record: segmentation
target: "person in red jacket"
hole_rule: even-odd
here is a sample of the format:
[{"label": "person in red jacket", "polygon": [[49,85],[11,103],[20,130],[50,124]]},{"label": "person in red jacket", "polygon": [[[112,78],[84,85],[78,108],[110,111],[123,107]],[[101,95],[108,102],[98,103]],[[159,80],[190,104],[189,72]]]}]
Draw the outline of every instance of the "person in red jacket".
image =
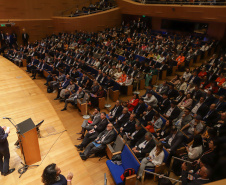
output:
[{"label": "person in red jacket", "polygon": [[129,101],[128,101],[127,105],[128,109],[128,111],[132,112],[134,108],[138,105],[139,101],[139,97],[138,94],[134,94],[133,98]]}]

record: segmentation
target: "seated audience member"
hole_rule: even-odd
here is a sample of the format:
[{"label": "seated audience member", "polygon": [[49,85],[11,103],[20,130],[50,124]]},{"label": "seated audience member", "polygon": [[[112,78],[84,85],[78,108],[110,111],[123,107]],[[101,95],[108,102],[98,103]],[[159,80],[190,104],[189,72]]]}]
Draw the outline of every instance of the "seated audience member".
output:
[{"label": "seated audience member", "polygon": [[178,93],[177,89],[176,91],[174,86],[175,85],[171,84],[169,85],[169,89],[167,93],[168,94],[168,98],[171,99],[175,99],[177,97]]},{"label": "seated audience member", "polygon": [[193,143],[189,146],[187,146],[185,147],[188,155],[188,159],[193,161],[194,160],[198,159],[201,155],[203,152],[203,143],[201,135],[196,135],[194,138],[194,139]]},{"label": "seated audience member", "polygon": [[139,180],[141,177],[145,168],[152,168],[156,166],[160,166],[163,163],[164,157],[163,144],[160,142],[158,142],[154,148],[153,148],[149,154],[149,156],[142,159],[140,167],[138,173],[137,179]]},{"label": "seated audience member", "polygon": [[177,63],[177,67],[181,66],[184,61],[185,61],[185,58],[182,52],[176,59]]},{"label": "seated audience member", "polygon": [[170,84],[174,84],[172,85],[177,86],[180,82],[180,77],[181,76],[177,75],[170,81]]},{"label": "seated audience member", "polygon": [[118,130],[121,126],[123,123],[127,122],[130,116],[129,111],[128,113],[128,108],[126,107],[124,107],[122,112],[120,116],[117,118],[116,119],[114,123],[114,127]]},{"label": "seated audience member", "polygon": [[143,158],[144,156],[145,158],[146,153],[149,153],[155,146],[155,142],[153,138],[152,139],[152,134],[148,132],[145,135],[145,137],[141,138],[135,145],[132,149],[132,150],[136,156],[139,160]]},{"label": "seated audience member", "polygon": [[110,111],[107,116],[110,122],[114,122],[116,118],[117,118],[121,115],[123,108],[121,104],[121,100],[117,100],[115,105]]},{"label": "seated audience member", "polygon": [[83,88],[84,88],[86,83],[88,79],[89,78],[85,75],[87,74],[83,74],[79,79],[78,78],[77,85]]},{"label": "seated audience member", "polygon": [[193,74],[194,75],[191,75],[188,81],[189,84],[199,84],[201,79],[198,77],[197,72],[198,71],[194,71]]},{"label": "seated audience member", "polygon": [[198,77],[202,79],[205,77],[203,76],[207,76],[207,73],[205,67],[203,67],[201,71],[198,73]]},{"label": "seated audience member", "polygon": [[191,108],[193,100],[192,101],[191,95],[189,92],[182,100],[178,105],[178,107],[182,109],[187,108]]},{"label": "seated audience member", "polygon": [[218,88],[217,83],[218,82],[213,82],[211,83],[210,83],[204,87],[206,89],[203,91],[207,92],[209,90],[213,90],[211,91],[215,94],[218,93],[219,86]]},{"label": "seated audience member", "polygon": [[61,90],[66,89],[68,85],[69,85],[71,80],[70,81],[70,76],[68,75],[66,75],[66,77],[64,81],[62,83],[61,81],[58,87],[57,96],[54,100],[56,100],[60,99],[60,94]]},{"label": "seated audience member", "polygon": [[176,85],[176,89],[179,91],[183,90],[184,92],[187,88],[187,83],[186,83],[184,78],[183,78],[179,81],[181,82]]},{"label": "seated audience member", "polygon": [[98,92],[100,86],[99,85],[97,81],[95,80],[93,83],[92,87],[91,85],[91,89],[90,93],[95,94]]},{"label": "seated audience member", "polygon": [[140,117],[140,115],[142,115],[146,108],[146,106],[144,102],[144,99],[143,98],[139,98],[139,102],[137,106],[134,108],[133,112],[136,116],[137,119],[141,118]]},{"label": "seated audience member", "polygon": [[124,82],[125,84],[126,78],[127,80],[127,76],[124,70],[122,74],[120,77],[116,82],[122,85]]},{"label": "seated audience member", "polygon": [[152,77],[155,75],[158,75],[158,71],[155,66],[156,65],[153,65],[149,72],[146,74],[145,81],[145,86],[149,86],[150,85],[152,81]]},{"label": "seated audience member", "polygon": [[158,107],[156,107],[156,110],[162,114],[162,112],[163,114],[165,110],[169,108],[170,104],[170,100],[168,99],[168,95],[164,93],[162,96],[162,98],[158,103]]},{"label": "seated audience member", "polygon": [[68,172],[67,179],[62,175],[61,174],[61,169],[54,163],[51,164],[46,167],[45,168],[42,174],[42,181],[44,184],[45,185],[72,185],[71,180],[72,182],[73,175],[70,171],[69,174]]},{"label": "seated audience member", "polygon": [[146,87],[146,91],[144,95],[142,97],[144,98],[147,94],[151,92],[152,94],[154,92],[153,87],[153,85],[148,86]]},{"label": "seated audience member", "polygon": [[134,94],[131,100],[129,101],[128,99],[127,105],[129,112],[132,112],[134,108],[138,105],[139,101],[139,95],[138,94]]},{"label": "seated audience member", "polygon": [[156,93],[157,92],[162,95],[163,94],[168,92],[169,86],[168,86],[166,81],[165,81],[156,89]]},{"label": "seated audience member", "polygon": [[147,130],[152,133],[153,133],[157,132],[155,131],[161,128],[163,123],[162,119],[160,117],[159,113],[156,112],[151,122],[148,122],[147,126],[146,127]]},{"label": "seated audience member", "polygon": [[109,123],[104,131],[101,132],[94,141],[87,146],[83,153],[80,152],[80,156],[82,160],[86,160],[90,156],[93,154],[97,154],[96,153],[101,151],[105,149],[107,144],[108,144],[114,141],[116,134],[111,123]]},{"label": "seated audience member", "polygon": [[186,79],[185,80],[186,83],[189,79],[191,75],[190,70],[191,69],[187,68],[186,69],[182,76],[180,77],[182,78]]},{"label": "seated audience member", "polygon": [[49,74],[46,79],[46,83],[43,85],[48,85],[49,82],[53,81],[54,76],[55,77],[58,77],[59,76],[59,72],[54,66],[53,68],[50,72],[49,70]]},{"label": "seated audience member", "polygon": [[174,125],[179,129],[183,127],[192,120],[192,116],[190,114],[191,110],[187,108],[185,108],[173,122]]},{"label": "seated audience member", "polygon": [[224,125],[226,122],[226,114],[224,111],[222,114],[221,112],[219,119],[217,119],[216,124],[213,126],[216,128],[218,128],[218,132],[223,125],[224,127]]},{"label": "seated audience member", "polygon": [[156,107],[158,102],[157,98],[150,92],[148,93],[147,94],[144,98],[143,96],[144,101],[146,104],[150,104],[152,107]]},{"label": "seated audience member", "polygon": [[194,91],[193,89],[191,92],[191,98],[195,101],[199,100],[202,95],[203,97],[203,94],[199,88],[199,85],[195,85]]},{"label": "seated audience member", "polygon": [[212,90],[208,90],[207,94],[206,95],[204,103],[208,106],[210,106],[215,100],[214,96],[213,95],[213,91]]},{"label": "seated audience member", "polygon": [[220,98],[218,100],[217,98],[214,102],[214,103],[216,106],[217,113],[218,112],[225,112],[226,111],[226,107],[225,96],[223,95],[218,97]]},{"label": "seated audience member", "polygon": [[118,81],[122,75],[122,71],[120,67],[118,70],[114,75],[115,80]]},{"label": "seated audience member", "polygon": [[172,125],[171,132],[167,137],[160,139],[160,140],[167,149],[168,152],[170,152],[169,156],[167,160],[167,163],[168,165],[171,160],[171,158],[174,154],[175,155],[176,150],[180,147],[181,147],[184,141],[184,137],[182,133],[178,131],[176,127]]},{"label": "seated audience member", "polygon": [[155,115],[155,111],[154,111],[152,106],[150,105],[148,105],[147,110],[143,112],[143,113],[140,119],[139,120],[142,125],[147,126],[148,123],[151,123],[151,121],[154,115]]},{"label": "seated audience member", "polygon": [[190,174],[188,170],[186,169],[188,168],[186,164],[187,163],[183,163],[181,169],[182,167],[182,184],[185,185],[200,185],[205,184],[210,182],[211,171],[210,167],[205,166],[201,167],[198,173],[194,174]]},{"label": "seated audience member", "polygon": [[193,114],[195,114],[199,115],[203,117],[205,116],[208,110],[208,108],[205,103],[204,104],[205,99],[204,97],[200,97],[200,99],[191,109],[191,114],[195,115]]},{"label": "seated audience member", "polygon": [[163,116],[170,120],[175,120],[173,119],[177,118],[181,111],[180,110],[177,106],[177,103],[174,101],[172,101],[170,106],[168,110],[166,110],[164,115]]},{"label": "seated audience member", "polygon": [[204,127],[201,121],[202,119],[203,118],[199,115],[198,115],[196,116],[195,116],[193,120],[190,121],[190,122],[183,126],[181,130],[190,138],[192,139],[194,136],[200,134],[202,132]]},{"label": "seated audience member", "polygon": [[127,132],[127,133],[123,135],[123,139],[125,140],[128,145],[132,147],[135,146],[136,143],[145,135],[146,131],[139,122],[136,122],[135,127],[135,131]]},{"label": "seated audience member", "polygon": [[84,92],[80,86],[78,90],[76,90],[78,91],[70,95],[68,99],[65,100],[65,105],[63,109],[61,111],[67,110],[67,107],[68,103],[75,103],[73,104],[77,105],[77,99],[79,99],[83,98],[85,93]]},{"label": "seated audience member", "polygon": [[218,86],[222,86],[222,85],[226,80],[224,74],[225,73],[221,73],[219,77],[214,81],[216,81]]},{"label": "seated audience member", "polygon": [[176,97],[174,101],[178,104],[181,102],[185,95],[184,92],[184,90],[180,90],[179,93],[180,94]]},{"label": "seated audience member", "polygon": [[99,105],[99,98],[101,98],[105,96],[105,91],[102,86],[99,86],[99,88],[97,92],[95,93],[97,94],[92,94],[91,92],[90,97],[91,106],[94,107],[98,107]]},{"label": "seated audience member", "polygon": [[91,120],[93,121],[85,120],[84,120],[81,126],[82,128],[81,132],[77,133],[80,134],[82,134],[81,137],[80,137],[76,140],[80,140],[83,139],[86,131],[87,129],[88,131],[93,129],[95,125],[101,121],[100,113],[100,109],[98,107],[96,108],[95,108],[92,115],[91,116]]},{"label": "seated audience member", "polygon": [[118,131],[120,134],[122,136],[127,133],[129,133],[135,131],[135,125],[136,123],[135,118],[135,114],[131,114],[128,121],[124,123],[123,122],[121,126],[118,130]]},{"label": "seated audience member", "polygon": [[32,71],[33,76],[32,74],[34,80],[35,78],[36,80],[36,75],[37,73],[42,74],[43,74],[43,70],[47,69],[47,65],[45,61],[44,60],[42,61],[40,66],[33,70]]},{"label": "seated audience member", "polygon": [[215,120],[218,118],[218,114],[216,108],[216,104],[211,104],[211,105],[208,112],[207,113],[203,118],[203,120],[207,126],[213,126],[215,124]]},{"label": "seated audience member", "polygon": [[170,120],[166,120],[166,122],[164,126],[158,130],[156,131],[156,135],[158,140],[166,137],[170,134],[172,125],[172,121]]},{"label": "seated audience member", "polygon": [[89,130],[85,136],[81,144],[79,145],[75,145],[78,149],[82,151],[83,149],[84,148],[91,142],[95,140],[102,131],[104,131],[107,126],[108,122],[107,118],[106,117],[106,113],[104,112],[102,112],[100,118],[101,116],[101,120],[95,125],[94,125],[93,129]]},{"label": "seated audience member", "polygon": [[75,85],[73,81],[71,79],[70,84],[65,88],[67,89],[62,89],[60,93],[60,97],[61,99],[65,99],[65,97],[69,97],[68,96],[73,93],[71,92],[75,89]]}]

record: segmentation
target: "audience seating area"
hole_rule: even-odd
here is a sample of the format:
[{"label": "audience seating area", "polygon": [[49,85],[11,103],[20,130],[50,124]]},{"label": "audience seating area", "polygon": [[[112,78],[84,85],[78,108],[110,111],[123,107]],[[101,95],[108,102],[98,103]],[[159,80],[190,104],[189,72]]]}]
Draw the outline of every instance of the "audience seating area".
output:
[{"label": "audience seating area", "polygon": [[[114,126],[118,134],[114,147],[107,145],[106,153],[110,159],[117,154],[121,153],[121,165],[115,164],[110,160],[106,162],[116,184],[124,184],[120,177],[127,168],[133,168],[137,174],[143,159],[161,142],[163,146],[164,158],[161,163],[145,169],[153,172],[162,173],[166,171],[172,156],[178,156],[179,151],[185,150],[187,160],[193,161],[201,160],[203,164],[206,171],[214,170],[213,176],[207,176],[213,181],[223,178],[215,172],[220,169],[218,163],[223,157],[221,152],[226,148],[221,140],[225,133],[226,105],[224,95],[226,91],[225,70],[226,50],[220,47],[219,42],[215,40],[204,41],[204,35],[194,34],[177,34],[151,30],[144,21],[139,19],[128,22],[123,22],[121,27],[108,29],[97,33],[76,32],[73,34],[61,33],[57,35],[54,34],[37,42],[16,48],[7,48],[3,56],[20,66],[27,67],[27,71],[33,73],[33,79],[37,79],[35,74],[46,77],[46,85],[51,86],[55,80],[57,85],[52,88],[60,95],[59,99],[67,102],[73,94],[78,93],[80,87],[85,94],[74,102],[83,115],[88,114],[90,109],[98,107],[103,110],[108,92],[112,101],[116,101],[116,107],[109,111],[112,117],[108,119]],[[134,90],[141,90],[146,88],[146,93],[139,96],[135,94],[130,101],[120,102],[121,94],[132,95]],[[125,184],[134,184],[138,175],[133,175],[126,178]],[[182,73],[171,80],[166,81],[167,77],[175,75],[177,73]],[[201,146],[200,153],[193,152],[192,148]],[[209,153],[213,154],[208,156],[207,161],[202,161],[204,156]],[[118,125],[124,115],[129,115],[123,122]],[[72,91],[68,86],[71,80],[74,87]],[[65,88],[69,94],[65,93],[65,97],[60,94]],[[201,66],[191,68],[196,63],[202,62]],[[139,132],[143,133],[136,140],[135,135]],[[201,168],[197,163],[194,173]],[[119,106],[122,110],[115,116]],[[201,137],[201,141],[196,141],[197,137]],[[182,172],[189,170],[182,168]],[[149,133],[151,138],[147,139]],[[144,171],[142,178],[146,175]],[[208,143],[213,143],[211,147]],[[176,169],[181,167],[181,163]],[[164,81],[159,84],[160,80]]]}]

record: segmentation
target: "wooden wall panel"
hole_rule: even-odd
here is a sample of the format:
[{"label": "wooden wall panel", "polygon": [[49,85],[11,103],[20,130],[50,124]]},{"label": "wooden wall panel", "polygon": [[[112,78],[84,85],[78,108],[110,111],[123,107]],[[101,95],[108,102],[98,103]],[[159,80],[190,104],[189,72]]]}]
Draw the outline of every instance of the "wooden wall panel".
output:
[{"label": "wooden wall panel", "polygon": [[0,3],[0,18],[3,19],[39,19],[50,18],[54,15],[61,15],[61,12],[70,8],[75,7],[73,10],[75,10],[77,5],[81,8],[84,6],[88,6],[91,2],[93,3],[99,0],[1,0]]},{"label": "wooden wall panel", "polygon": [[121,16],[119,8],[114,8],[114,9],[90,15],[88,15],[77,17],[70,18],[66,17],[65,18],[59,17],[53,17],[53,22],[54,30],[56,33],[59,32],[72,32],[76,30],[91,31],[95,31],[102,30],[108,27],[112,27],[119,26],[121,23]]},{"label": "wooden wall panel", "polygon": [[[42,38],[46,37],[47,34],[52,34],[54,30],[53,28],[52,19],[16,19],[12,21],[15,22],[15,26],[11,27],[2,27],[1,30],[3,30],[4,33],[8,32],[9,33],[15,32],[17,35],[18,39],[18,43],[21,44],[22,38],[22,33],[24,28],[29,35],[29,41],[33,42]],[[4,23],[7,21],[5,20],[0,20],[0,23]]]},{"label": "wooden wall panel", "polygon": [[185,5],[160,5],[156,4],[150,5],[138,3],[134,2],[130,0],[116,0],[120,8],[122,14],[140,15],[144,15],[154,17],[166,18],[170,19],[174,19],[189,20],[193,21],[212,22],[222,22],[226,23],[226,6],[205,6],[189,5],[183,6]]},{"label": "wooden wall panel", "polygon": [[207,34],[219,40],[223,39],[225,37],[226,31],[226,23],[218,23],[212,22],[210,23],[209,24]]}]

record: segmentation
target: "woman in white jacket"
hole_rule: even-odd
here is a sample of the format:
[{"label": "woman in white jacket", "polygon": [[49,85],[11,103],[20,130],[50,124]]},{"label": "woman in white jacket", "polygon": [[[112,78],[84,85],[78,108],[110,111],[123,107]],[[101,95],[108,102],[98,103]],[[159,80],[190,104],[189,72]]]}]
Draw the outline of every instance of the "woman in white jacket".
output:
[{"label": "woman in white jacket", "polygon": [[196,135],[194,138],[194,142],[188,147],[186,147],[186,149],[188,153],[188,158],[193,161],[194,160],[198,159],[201,155],[203,151],[203,143],[201,135]]},{"label": "woman in white jacket", "polygon": [[156,147],[153,148],[148,157],[146,157],[141,161],[140,170],[139,168],[137,179],[140,179],[146,167],[154,167],[158,165],[161,165],[163,163],[164,157],[163,145],[160,141],[159,143],[157,143]]}]

